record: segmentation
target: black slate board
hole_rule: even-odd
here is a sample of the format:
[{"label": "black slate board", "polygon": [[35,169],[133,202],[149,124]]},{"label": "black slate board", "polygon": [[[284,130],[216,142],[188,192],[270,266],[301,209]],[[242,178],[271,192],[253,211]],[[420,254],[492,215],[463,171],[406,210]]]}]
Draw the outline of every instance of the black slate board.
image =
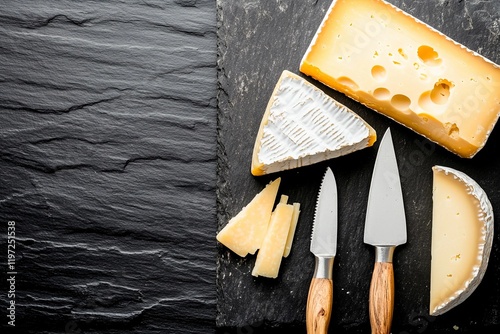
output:
[{"label": "black slate board", "polygon": [[[252,277],[250,273],[256,257],[241,258],[218,244],[217,277],[217,326],[220,333],[260,333],[296,330],[305,331],[305,303],[315,261],[309,251],[309,240],[315,202],[320,180],[327,165],[331,167],[337,179],[339,195],[339,226],[338,249],[334,269],[334,304],[330,333],[369,333],[368,306],[367,301],[374,255],[372,247],[362,244],[363,227],[370,179],[378,146],[315,165],[264,177],[253,177],[249,171],[254,140],[269,97],[282,71],[286,69],[297,73],[300,61],[331,2],[327,0],[282,1],[277,0],[242,1],[218,0],[218,77],[219,83],[217,200],[219,230],[271,180],[279,176],[283,177],[280,192],[290,196],[290,200],[302,202],[302,211],[291,256],[283,261],[279,277],[275,280]],[[356,112],[374,127],[380,136],[391,126],[399,163],[407,215],[408,243],[395,251],[396,296],[393,333],[497,332],[500,326],[500,240],[496,232],[488,269],[482,283],[470,298],[461,305],[439,317],[428,317],[432,188],[432,168],[435,164],[453,167],[470,175],[486,190],[496,212],[500,210],[500,158],[498,154],[500,135],[498,128],[493,132],[486,147],[472,160],[462,159],[431,143],[413,132],[366,108],[341,94],[308,79]],[[426,1],[392,0],[390,2],[496,63],[500,63],[500,1]]]},{"label": "black slate board", "polygon": [[[213,238],[216,230],[216,6],[214,0],[81,0],[28,1],[2,0],[0,7],[0,260],[0,333],[212,333],[215,329],[215,242]],[[7,223],[14,220],[16,230],[15,299],[7,296]],[[12,300],[16,303],[16,328],[7,324],[7,307]]]}]

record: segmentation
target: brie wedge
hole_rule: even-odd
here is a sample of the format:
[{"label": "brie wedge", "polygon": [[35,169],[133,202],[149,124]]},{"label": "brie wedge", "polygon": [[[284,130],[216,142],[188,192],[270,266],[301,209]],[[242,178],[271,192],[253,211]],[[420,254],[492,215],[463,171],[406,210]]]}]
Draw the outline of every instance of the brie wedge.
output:
[{"label": "brie wedge", "polygon": [[447,167],[435,166],[433,170],[434,181],[433,194],[432,240],[431,253],[430,315],[439,315],[448,311],[461,303],[470,296],[480,283],[485,273],[493,241],[494,223],[494,218],[492,206],[484,190],[473,180],[462,172]]},{"label": "brie wedge", "polygon": [[344,155],[373,145],[376,140],[376,131],[360,117],[349,109],[333,99],[319,89],[302,78],[288,71],[283,71],[269,101],[258,132],[254,147],[251,169],[253,175],[258,176],[308,165]]}]

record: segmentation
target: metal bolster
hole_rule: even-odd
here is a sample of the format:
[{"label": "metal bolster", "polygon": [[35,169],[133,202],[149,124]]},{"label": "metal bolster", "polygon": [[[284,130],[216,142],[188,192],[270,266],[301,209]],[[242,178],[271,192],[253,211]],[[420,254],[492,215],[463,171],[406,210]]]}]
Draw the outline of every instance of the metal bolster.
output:
[{"label": "metal bolster", "polygon": [[334,262],[334,257],[325,257],[317,256],[315,257],[316,261],[315,260],[316,264],[314,274],[314,278],[319,278],[332,279],[332,273]]},{"label": "metal bolster", "polygon": [[395,246],[377,246],[376,245],[375,262],[392,263],[393,259],[394,249],[395,251]]}]

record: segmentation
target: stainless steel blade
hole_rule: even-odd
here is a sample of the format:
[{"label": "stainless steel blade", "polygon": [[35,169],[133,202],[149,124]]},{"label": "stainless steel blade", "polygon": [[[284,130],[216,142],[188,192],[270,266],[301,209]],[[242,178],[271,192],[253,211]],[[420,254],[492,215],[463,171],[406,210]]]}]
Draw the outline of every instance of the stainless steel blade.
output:
[{"label": "stainless steel blade", "polygon": [[399,173],[390,129],[388,129],[383,138],[380,145],[376,160],[371,182],[365,224],[364,242],[374,246],[396,246],[406,243],[407,237],[405,212]]},{"label": "stainless steel blade", "polygon": [[312,233],[310,250],[316,257],[332,257],[336,255],[337,241],[337,225],[338,221],[337,212],[337,187],[334,175],[330,168],[327,168],[320,188],[317,200]]}]

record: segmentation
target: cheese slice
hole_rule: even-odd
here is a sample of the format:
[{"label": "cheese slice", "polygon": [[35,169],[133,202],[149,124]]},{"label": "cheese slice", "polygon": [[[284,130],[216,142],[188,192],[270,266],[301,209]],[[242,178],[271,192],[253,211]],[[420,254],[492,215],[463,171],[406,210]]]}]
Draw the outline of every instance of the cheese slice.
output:
[{"label": "cheese slice", "polygon": [[283,71],[268,103],[254,146],[251,170],[252,174],[257,176],[308,165],[347,154],[373,145],[376,139],[376,134],[373,128],[357,115],[302,78],[288,71]]},{"label": "cheese slice", "polygon": [[248,254],[254,254],[260,247],[266,235],[273,208],[276,198],[281,179],[282,178],[278,178],[270,183],[247,204],[236,216],[232,218],[224,228],[217,234],[216,239],[224,245],[243,258]]},{"label": "cheese slice", "polygon": [[270,278],[276,278],[278,275],[286,245],[289,232],[294,212],[295,211],[293,205],[287,204],[288,197],[284,194],[272,214],[268,232],[260,249],[257,255],[255,265],[252,271],[252,276],[262,276]]},{"label": "cheese slice", "polygon": [[332,4],[301,62],[300,71],[402,124],[462,157],[472,158],[485,144],[500,115],[500,67],[483,57],[452,40],[441,33],[383,0],[335,0]]},{"label": "cheese slice", "polygon": [[300,203],[293,203],[293,206],[294,210],[290,226],[290,229],[288,235],[283,257],[288,257],[291,251],[292,246],[298,220],[300,213]]},{"label": "cheese slice", "polygon": [[436,166],[433,169],[434,178],[431,258],[430,315],[439,315],[444,313],[463,302],[477,287],[485,274],[492,245],[494,228],[494,217],[491,204],[483,189],[467,175],[451,168]]}]

